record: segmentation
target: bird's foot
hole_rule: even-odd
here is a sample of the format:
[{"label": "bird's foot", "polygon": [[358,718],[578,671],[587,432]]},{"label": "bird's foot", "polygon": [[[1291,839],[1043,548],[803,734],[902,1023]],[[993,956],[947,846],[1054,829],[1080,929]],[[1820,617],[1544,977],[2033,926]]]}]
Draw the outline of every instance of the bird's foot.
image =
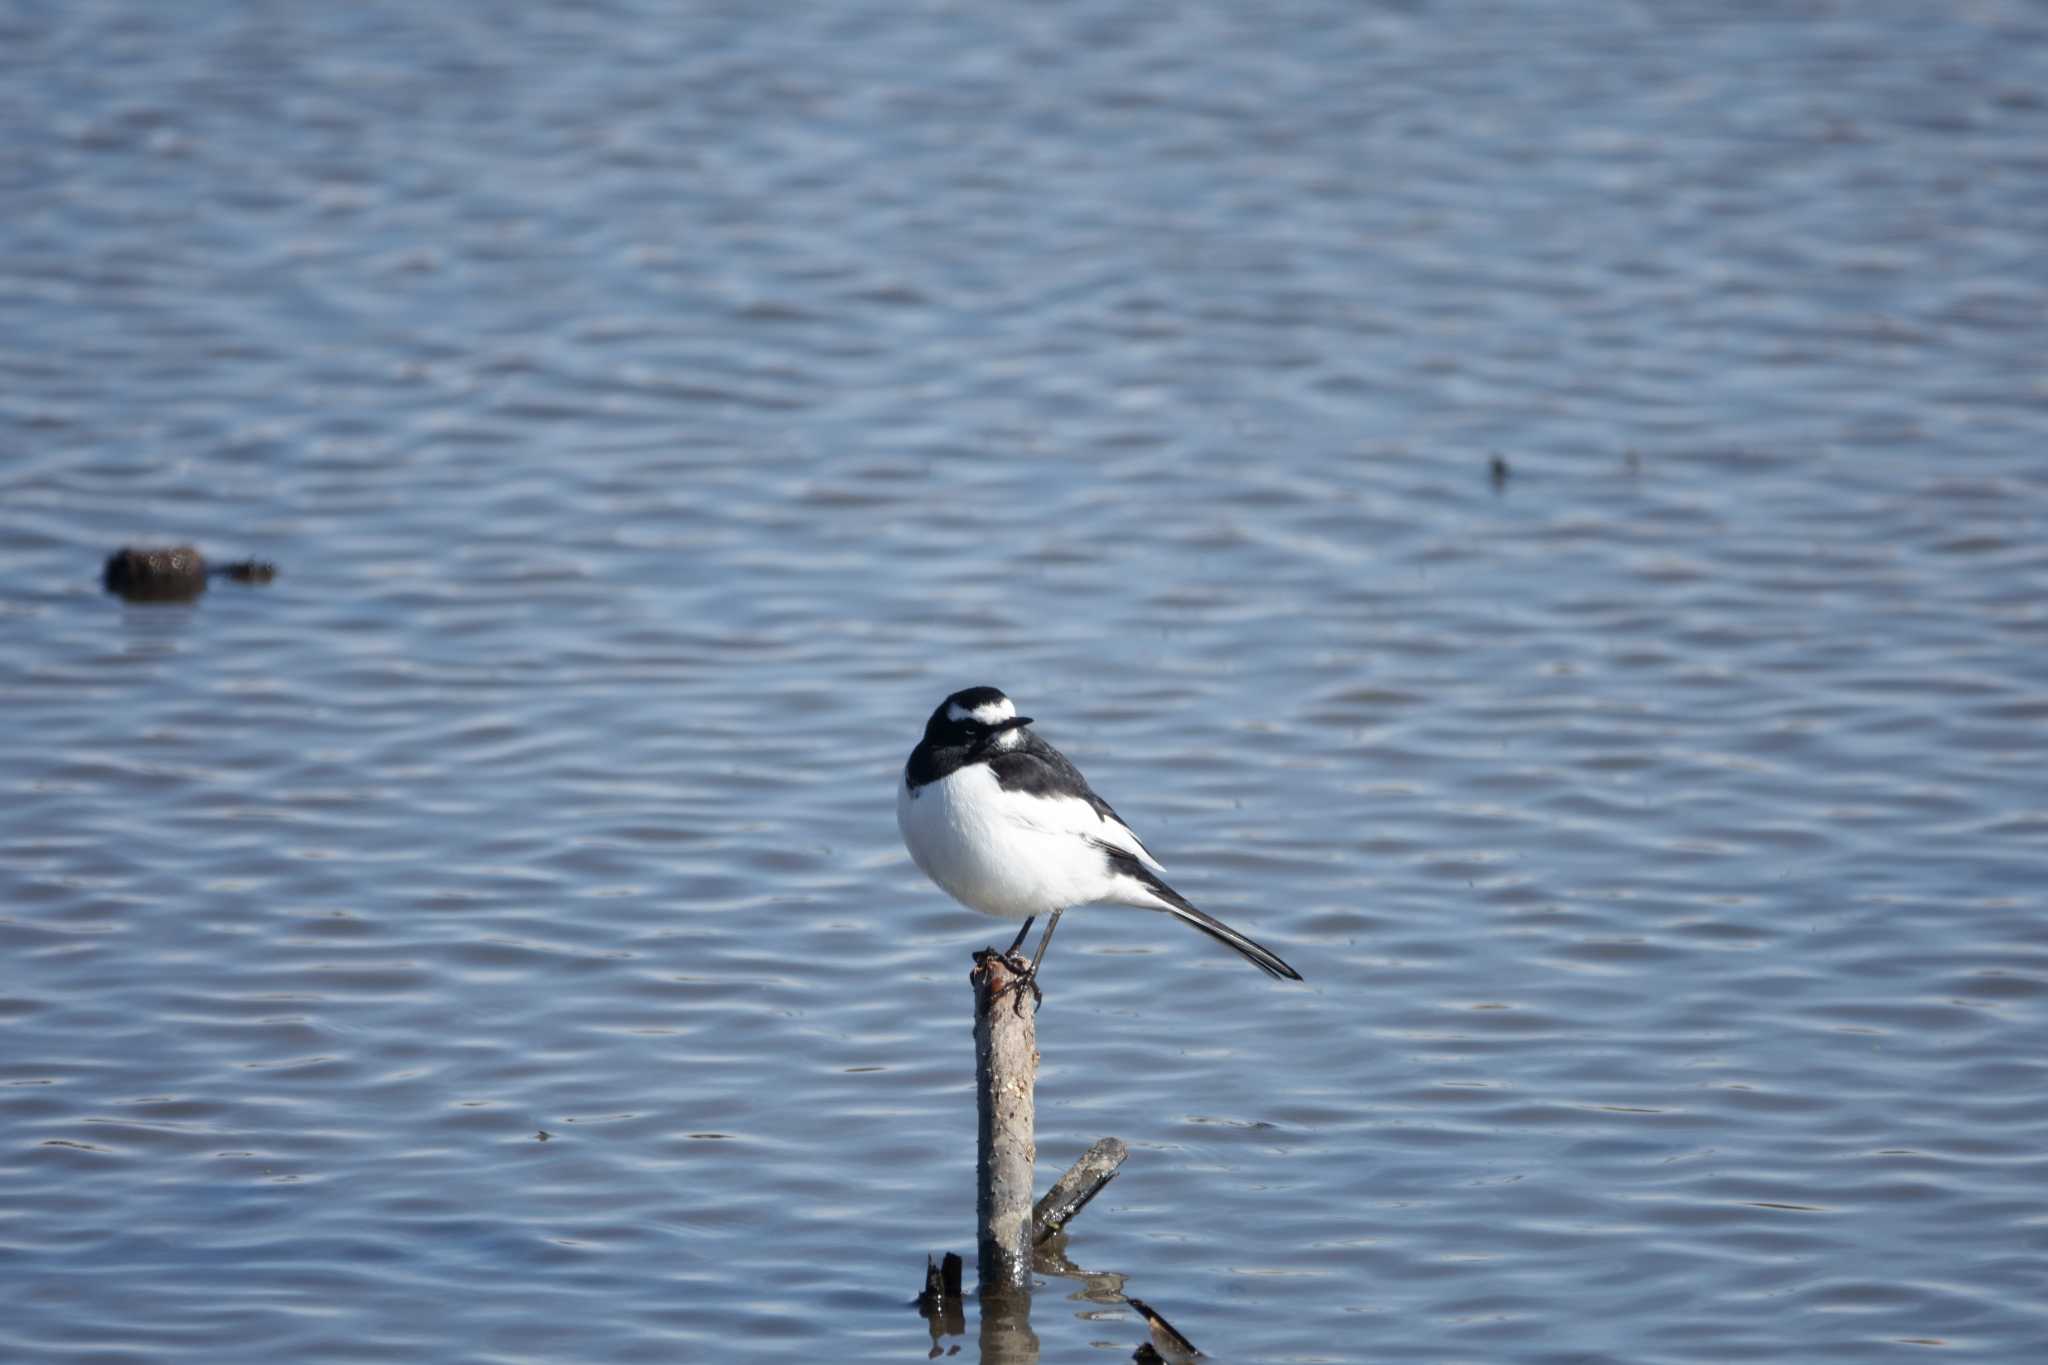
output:
[{"label": "bird's foot", "polygon": [[1035,1008],[1043,1005],[1043,997],[1030,964],[1013,946],[1011,950],[1000,952],[989,946],[975,955],[978,962],[984,966],[991,959],[1002,964],[1010,974],[1009,978],[991,990],[991,1000],[1006,994],[1013,994],[1013,1008],[1021,1015],[1023,1008],[1024,989],[1029,989]]},{"label": "bird's foot", "polygon": [[[1024,993],[1030,989],[1030,1007],[1036,1009],[1044,1004],[1044,990],[1038,989],[1038,973],[1020,969],[1020,974],[995,987],[995,995],[1010,995],[1010,1006],[1022,1015],[1024,1011]],[[1003,966],[1012,966],[1011,960],[1006,960]]]}]

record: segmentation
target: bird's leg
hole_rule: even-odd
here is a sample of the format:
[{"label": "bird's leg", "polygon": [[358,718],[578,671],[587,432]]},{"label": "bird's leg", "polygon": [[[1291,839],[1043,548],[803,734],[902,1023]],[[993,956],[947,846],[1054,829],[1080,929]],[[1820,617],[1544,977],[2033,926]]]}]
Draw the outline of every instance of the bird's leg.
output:
[{"label": "bird's leg", "polygon": [[[1036,975],[1063,910],[1057,908],[1052,913],[1035,955],[1029,967],[1021,976],[1014,978],[1005,989],[1015,989],[1019,991],[1014,1007],[1021,1011],[1022,989],[1029,987],[1036,1005],[1042,1005],[1042,994],[1036,982]],[[1024,934],[1020,931],[1017,943],[1012,945],[1012,952],[1022,942]],[[1027,920],[1025,928],[1028,932],[1031,921]]]},{"label": "bird's leg", "polygon": [[1035,979],[1038,968],[1047,950],[1051,938],[1063,913],[1063,909],[1055,909],[1052,913],[1046,930],[1041,940],[1026,977]]},{"label": "bird's leg", "polygon": [[1026,918],[1016,937],[1002,955],[1006,963],[1016,959],[1019,950],[1035,920],[1035,915]]}]

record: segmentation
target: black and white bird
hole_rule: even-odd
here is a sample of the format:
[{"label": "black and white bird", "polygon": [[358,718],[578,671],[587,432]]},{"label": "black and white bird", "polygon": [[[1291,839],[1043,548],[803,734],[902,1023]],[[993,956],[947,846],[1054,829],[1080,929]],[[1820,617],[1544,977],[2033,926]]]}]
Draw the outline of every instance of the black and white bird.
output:
[{"label": "black and white bird", "polygon": [[1088,903],[1110,903],[1169,913],[1225,944],[1274,977],[1301,980],[1299,973],[1271,951],[1189,903],[1162,879],[1163,868],[1136,835],[1063,754],[1026,727],[1032,724],[998,688],[974,686],[954,693],[936,708],[906,765],[896,804],[900,829],[913,860],[938,886],[967,907],[992,916],[1025,921],[1006,956],[1016,953],[1039,914],[1051,917],[1023,982],[1032,984],[1063,910]]}]

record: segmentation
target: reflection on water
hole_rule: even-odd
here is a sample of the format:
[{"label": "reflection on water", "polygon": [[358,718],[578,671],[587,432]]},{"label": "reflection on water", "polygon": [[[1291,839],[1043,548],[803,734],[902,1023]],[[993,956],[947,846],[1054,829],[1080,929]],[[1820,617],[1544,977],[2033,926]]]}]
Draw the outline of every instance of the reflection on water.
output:
[{"label": "reflection on water", "polygon": [[[1017,1295],[978,1291],[975,1296],[975,1346],[981,1360],[1009,1365],[1035,1365],[1041,1358],[1041,1341],[1031,1325],[1032,1299],[1081,1305],[1075,1312],[1084,1321],[1123,1328],[1136,1316],[1137,1328],[1121,1333],[1142,1345],[1148,1339],[1171,1360],[1189,1358],[1192,1347],[1168,1322],[1153,1328],[1144,1306],[1135,1306],[1124,1294],[1126,1277],[1120,1273],[1085,1270],[1069,1258],[1066,1236],[1058,1235],[1039,1247],[1034,1259],[1035,1283],[1031,1294]],[[931,1336],[931,1359],[959,1352],[969,1329],[964,1299],[942,1297],[918,1308]],[[1058,1282],[1071,1279],[1079,1286],[1070,1290]]]},{"label": "reflection on water", "polygon": [[[1113,1131],[1133,1155],[1065,1251],[1119,1282],[1046,1271],[1027,1327],[1048,1361],[1137,1345],[1133,1294],[1227,1360],[1869,1361],[1908,1346],[2001,1363],[2042,1354],[2048,837],[2040,764],[2048,563],[2042,547],[2044,15],[2018,0],[1759,12],[1695,5],[1293,7],[828,8],[767,21],[743,7],[164,6],[85,0],[0,16],[0,186],[0,506],[6,507],[0,886],[0,1359],[132,1361],[906,1359],[933,1345],[907,1301],[925,1253],[972,1244],[973,1127],[966,971],[988,928],[924,883],[899,850],[889,793],[932,697],[974,682],[1005,687],[1167,856],[1175,886],[1299,966],[1309,985],[1280,992],[1202,944],[1115,909],[1071,914],[1040,1026],[1040,1151],[1069,1155]],[[182,544],[279,563],[274,584],[145,607],[104,595],[97,575],[117,546]]]}]

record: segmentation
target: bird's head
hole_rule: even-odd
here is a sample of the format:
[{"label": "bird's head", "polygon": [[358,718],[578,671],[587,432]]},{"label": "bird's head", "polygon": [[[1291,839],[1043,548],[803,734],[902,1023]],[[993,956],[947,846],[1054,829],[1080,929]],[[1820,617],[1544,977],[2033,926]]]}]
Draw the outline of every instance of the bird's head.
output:
[{"label": "bird's head", "polygon": [[975,752],[987,747],[1008,748],[1020,742],[1022,728],[1030,724],[1033,718],[1018,715],[1014,702],[998,689],[981,685],[952,693],[932,713],[925,731],[925,743],[937,748],[965,748]]}]

